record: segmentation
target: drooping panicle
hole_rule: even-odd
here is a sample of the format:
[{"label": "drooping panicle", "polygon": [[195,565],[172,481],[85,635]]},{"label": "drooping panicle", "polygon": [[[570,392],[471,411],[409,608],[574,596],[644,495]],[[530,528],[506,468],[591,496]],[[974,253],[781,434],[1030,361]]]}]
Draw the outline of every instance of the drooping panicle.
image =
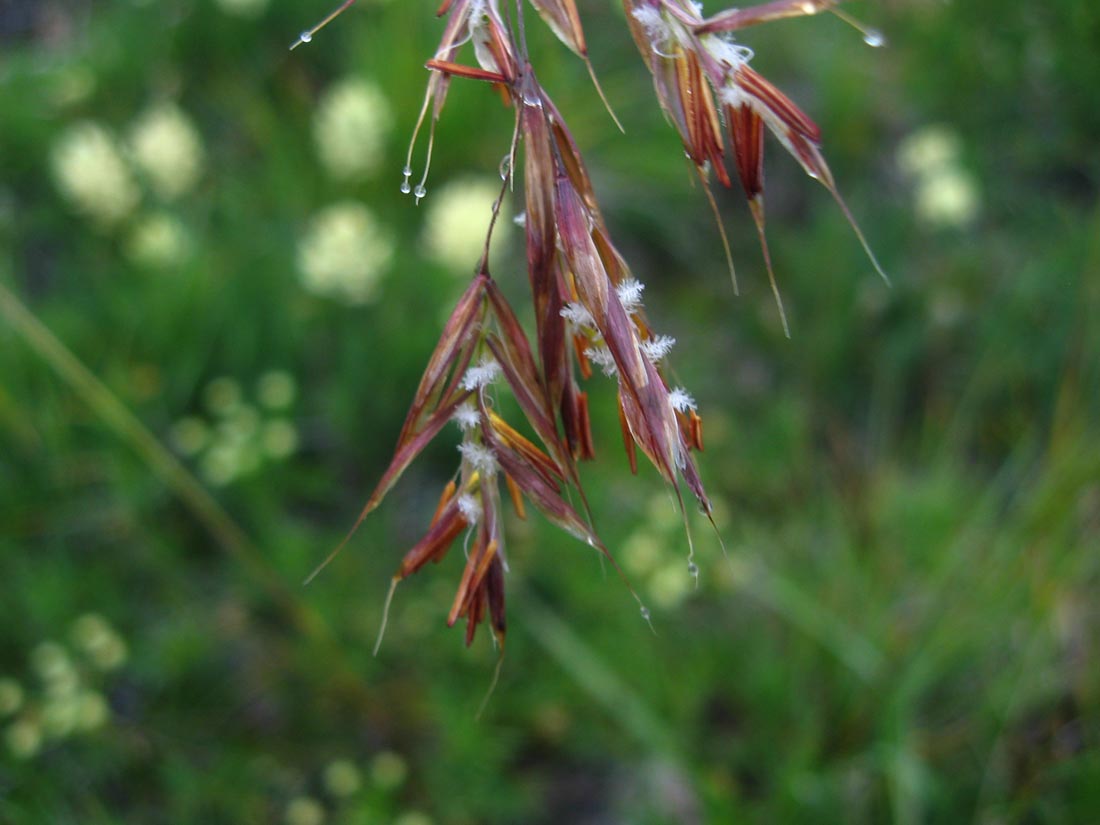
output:
[{"label": "drooping panicle", "polygon": [[[582,154],[563,116],[539,82],[526,54],[523,34],[523,2],[517,2],[511,22],[500,10],[500,0],[442,0],[436,14],[445,19],[441,41],[430,60],[427,90],[410,145],[401,189],[423,199],[435,132],[453,77],[490,83],[515,113],[515,131],[500,171],[505,188],[522,169],[527,274],[533,301],[533,339],[489,273],[489,238],[470,284],[457,302],[430,357],[397,440],[394,453],[348,537],[380,503],[419,454],[453,422],[458,436],[458,468],[443,490],[424,535],[405,554],[392,580],[386,612],[397,583],[442,559],[461,536],[467,558],[446,620],[450,626],[465,618],[467,645],[485,619],[502,650],[506,631],[503,482],[516,515],[524,519],[530,508],[602,554],[623,574],[596,532],[582,485],[577,461],[595,456],[588,397],[581,384],[602,372],[614,385],[623,440],[631,470],[637,472],[639,451],[672,489],[687,527],[684,487],[708,517],[712,510],[693,453],[703,449],[703,425],[693,396],[666,379],[674,339],[651,325],[644,304],[644,287],[614,243]],[[736,175],[748,200],[772,286],[786,327],[764,229],[764,132],[770,131],[807,172],[826,186],[851,222],[821,151],[821,130],[794,102],[749,66],[754,53],[732,40],[735,31],[762,23],[834,9],[834,0],[782,0],[702,17],[702,4],[691,0],[623,0],[629,27],[653,79],[658,101],[675,129],[718,219],[711,179],[731,188]],[[529,0],[553,33],[593,71],[575,0]],[[411,164],[419,129],[431,117],[423,175],[414,188]],[[498,402],[505,392],[515,398],[518,421],[507,421]],[[689,531],[689,571],[698,574]],[[502,207],[495,200],[489,236]],[[729,246],[719,218],[719,230],[729,259]]]}]

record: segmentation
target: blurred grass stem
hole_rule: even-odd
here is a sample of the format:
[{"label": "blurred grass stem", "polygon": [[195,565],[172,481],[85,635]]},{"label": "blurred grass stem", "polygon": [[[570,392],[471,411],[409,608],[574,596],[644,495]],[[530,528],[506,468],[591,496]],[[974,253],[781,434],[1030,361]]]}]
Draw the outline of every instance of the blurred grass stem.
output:
[{"label": "blurred grass stem", "polygon": [[201,483],[95,375],[54,335],[9,288],[0,282],[0,315],[9,323],[12,330],[95,414],[105,426],[132,448],[153,473],[170,489],[224,550],[236,559],[297,628],[313,639],[331,640],[331,634],[321,617],[297,600],[274,571],[267,565],[255,544]]}]

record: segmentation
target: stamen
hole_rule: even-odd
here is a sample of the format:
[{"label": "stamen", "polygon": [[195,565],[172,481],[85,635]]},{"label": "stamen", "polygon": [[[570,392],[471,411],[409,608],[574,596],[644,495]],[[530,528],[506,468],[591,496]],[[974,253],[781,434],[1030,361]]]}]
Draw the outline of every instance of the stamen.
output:
[{"label": "stamen", "polygon": [[682,413],[686,413],[690,410],[696,410],[696,403],[692,396],[683,388],[677,387],[670,392],[669,397],[670,406],[675,410]]}]

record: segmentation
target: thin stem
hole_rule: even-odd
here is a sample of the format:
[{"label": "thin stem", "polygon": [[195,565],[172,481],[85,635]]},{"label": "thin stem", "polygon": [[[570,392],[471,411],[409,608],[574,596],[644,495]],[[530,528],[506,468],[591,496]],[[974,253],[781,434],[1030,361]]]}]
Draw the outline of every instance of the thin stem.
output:
[{"label": "thin stem", "polygon": [[298,39],[290,46],[290,50],[293,50],[302,44],[311,42],[312,38],[316,33],[327,25],[355,2],[355,0],[346,0],[342,4],[316,25],[300,34]]},{"label": "thin stem", "polygon": [[517,17],[517,23],[520,45],[519,63],[524,66],[528,64],[529,57],[526,39],[525,22],[523,8],[523,0],[515,0],[515,4]]}]

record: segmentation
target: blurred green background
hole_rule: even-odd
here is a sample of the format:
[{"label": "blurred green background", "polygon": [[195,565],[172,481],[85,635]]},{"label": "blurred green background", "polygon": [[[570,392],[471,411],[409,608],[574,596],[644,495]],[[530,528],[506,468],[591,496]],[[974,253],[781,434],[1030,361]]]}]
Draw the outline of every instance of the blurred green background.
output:
[{"label": "blurred green background", "polygon": [[[417,208],[397,187],[440,27],[431,0],[362,1],[303,49],[286,51],[295,34],[330,11],[325,0],[118,0],[5,3],[0,4],[0,815],[2,823],[866,823],[1083,823],[1100,821],[1100,484],[1100,9],[1086,0],[852,3],[848,10],[886,33],[888,48],[873,49],[834,16],[791,21],[743,33],[761,70],[818,120],[840,186],[894,283],[879,282],[830,197],[772,142],[768,151],[769,234],[794,336],[783,338],[747,210],[737,191],[718,194],[743,289],[733,297],[715,228],[614,3],[580,2],[595,67],[628,135],[615,131],[578,63],[542,26],[529,25],[533,59],[586,155],[614,237],[644,282],[651,321],[679,341],[671,360],[706,420],[707,450],[700,458],[729,558],[703,524],[693,528],[702,575],[697,591],[687,575],[687,543],[670,497],[650,467],[632,477],[622,454],[612,393],[601,377],[591,380],[598,460],[581,468],[600,531],[653,613],[654,636],[624,586],[593,553],[537,517],[509,523],[509,642],[500,683],[481,720],[474,719],[497,658],[484,631],[469,651],[444,621],[463,560],[458,553],[399,587],[379,656],[370,655],[390,574],[422,529],[456,461],[457,432],[444,434],[324,573],[306,588],[300,582],[345,533],[385,465],[423,365],[472,268],[512,118],[484,85],[456,81],[441,123],[427,199]],[[505,220],[493,272],[525,309],[521,230]]]}]

